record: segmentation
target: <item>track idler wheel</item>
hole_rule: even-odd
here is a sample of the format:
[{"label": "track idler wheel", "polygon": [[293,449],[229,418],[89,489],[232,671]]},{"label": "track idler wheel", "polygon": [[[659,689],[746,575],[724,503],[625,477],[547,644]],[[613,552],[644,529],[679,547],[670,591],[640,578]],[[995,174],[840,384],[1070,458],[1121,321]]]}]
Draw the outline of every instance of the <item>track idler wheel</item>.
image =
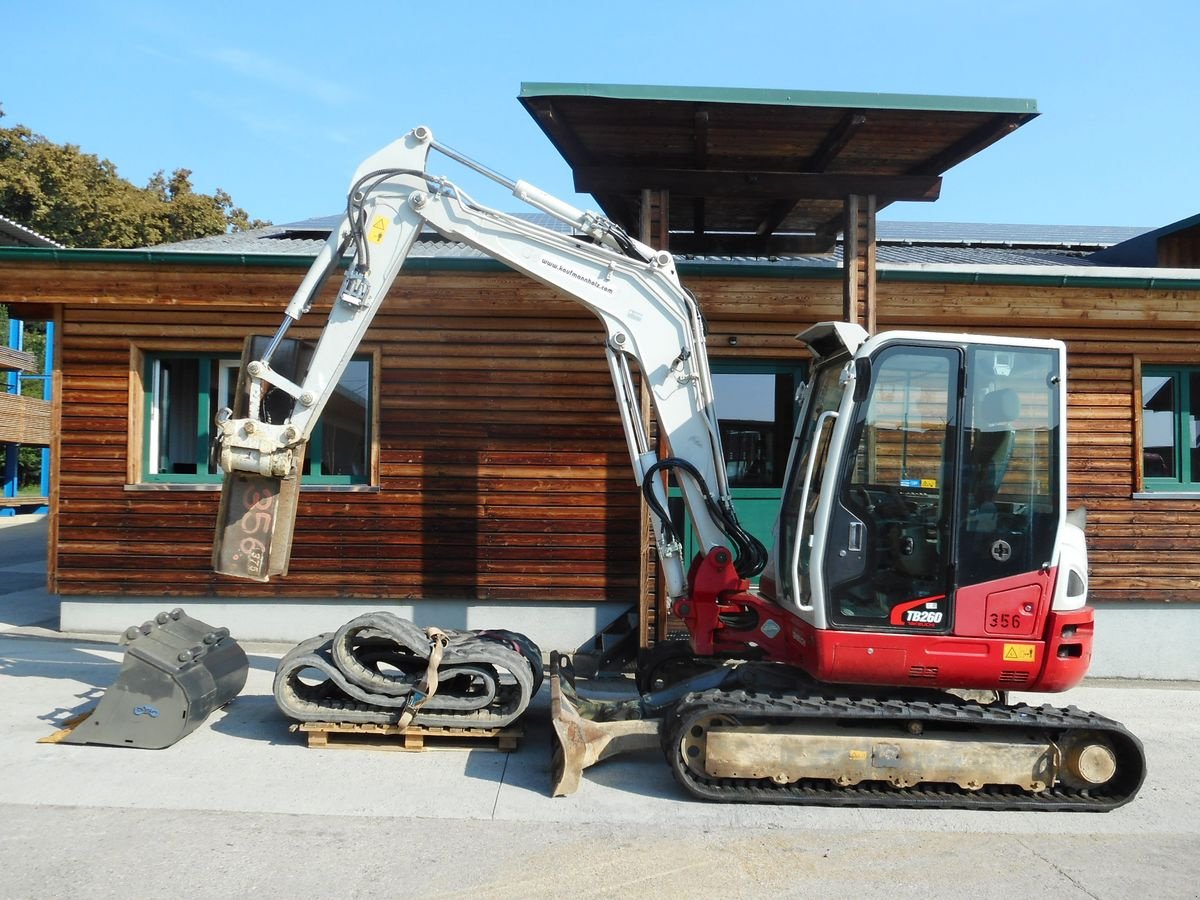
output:
[{"label": "track idler wheel", "polygon": [[1061,769],[1060,775],[1063,781],[1072,787],[1085,790],[1101,787],[1111,781],[1118,772],[1117,757],[1110,742],[1104,735],[1088,732],[1082,732],[1071,737],[1062,748]]}]

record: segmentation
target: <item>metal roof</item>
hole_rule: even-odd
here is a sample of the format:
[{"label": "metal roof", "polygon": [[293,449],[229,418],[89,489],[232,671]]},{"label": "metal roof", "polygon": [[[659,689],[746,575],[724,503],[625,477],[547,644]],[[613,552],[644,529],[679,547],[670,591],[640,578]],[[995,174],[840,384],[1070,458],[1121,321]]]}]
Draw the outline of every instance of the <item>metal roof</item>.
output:
[{"label": "metal roof", "polygon": [[63,248],[64,245],[40,234],[0,214],[0,245],[35,247]]},{"label": "metal roof", "polygon": [[[877,230],[877,260],[882,264],[1017,265],[1032,266],[1052,265],[1089,266],[1097,263],[1089,259],[1090,253],[1122,242],[1148,229],[1092,226],[1005,225],[970,223],[879,222]],[[330,231],[338,224],[341,215],[330,215],[240,233],[219,235],[148,248],[161,253],[211,253],[215,254],[315,256]],[[412,257],[430,259],[487,258],[464,244],[442,240],[432,232],[426,232],[414,247]],[[792,254],[780,258],[795,266],[837,268],[841,263],[841,246],[837,246],[828,254]],[[680,254],[685,258],[717,262],[754,261],[766,258],[747,254],[722,254],[712,255]],[[551,217],[538,213],[522,217],[560,231],[566,227]]]},{"label": "metal roof", "polygon": [[642,191],[669,190],[669,249],[676,253],[777,255],[829,250],[842,226],[844,197],[851,194],[876,195],[880,209],[897,200],[934,201],[940,192],[941,174],[1037,116],[1035,101],[1019,99],[620,85],[523,83],[519,99],[573,169],[576,191],[592,194],[605,213],[632,233],[639,233]]},{"label": "metal roof", "polygon": [[[1141,290],[1180,290],[1200,292],[1200,276],[1194,268],[1121,266],[1102,260],[1103,252],[1082,248],[1085,243],[1103,244],[1142,229],[1079,226],[1069,227],[892,222],[886,230],[897,236],[878,241],[877,264],[880,282],[956,283]],[[92,264],[270,267],[307,268],[323,243],[319,226],[332,227],[340,216],[305,220],[295,232],[290,224],[136,250],[70,249],[0,246],[0,260]],[[735,277],[834,280],[842,278],[840,249],[830,254],[789,256],[675,255],[683,279],[717,275]],[[415,246],[406,267],[414,271],[508,272],[505,265],[461,243],[447,242],[428,232]],[[1058,232],[1061,242],[1058,246],[1021,238],[1025,234],[1045,239]]]},{"label": "metal roof", "polygon": [[876,230],[877,240],[914,243],[925,242],[945,245],[954,244],[984,244],[1029,247],[1046,247],[1088,249],[1094,250],[1121,243],[1148,231],[1148,227],[969,223],[919,222],[878,220]]}]

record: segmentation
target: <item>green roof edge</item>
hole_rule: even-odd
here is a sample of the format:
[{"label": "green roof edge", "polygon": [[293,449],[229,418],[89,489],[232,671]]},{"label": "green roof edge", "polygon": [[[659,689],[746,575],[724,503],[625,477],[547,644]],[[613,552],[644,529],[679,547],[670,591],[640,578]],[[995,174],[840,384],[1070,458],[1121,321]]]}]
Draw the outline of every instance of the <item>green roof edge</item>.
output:
[{"label": "green roof edge", "polygon": [[[76,263],[86,262],[117,263],[133,263],[153,265],[183,264],[221,266],[309,268],[316,256],[292,254],[251,254],[117,249],[0,247],[0,263],[7,260]],[[423,271],[501,271],[509,268],[503,264],[491,259],[442,259],[426,258],[408,258],[404,265],[405,269]],[[346,268],[350,260],[346,258],[341,261],[341,267]]]},{"label": "green roof edge", "polygon": [[[1055,273],[1029,273],[880,269],[877,278],[884,282],[984,284],[1054,287],[1126,288],[1200,291],[1200,272],[1194,277],[1139,275],[1130,276],[1078,275]],[[8,260],[70,263],[117,262],[153,265],[180,264],[223,266],[308,268],[315,257],[292,255],[194,253],[137,250],[67,249],[0,247],[0,262]],[[733,276],[805,280],[833,280],[842,278],[841,268],[793,266],[777,263],[710,263],[677,259],[677,268],[681,274],[692,278]],[[410,258],[403,267],[410,271],[433,272],[493,272],[512,271],[505,265],[493,259],[433,258]]]},{"label": "green roof edge", "polygon": [[936,111],[975,112],[1038,115],[1037,104],[1033,99],[851,92],[613,84],[533,82],[521,82],[519,99],[549,96],[567,96],[627,100],[648,100],[809,107],[856,108]]}]

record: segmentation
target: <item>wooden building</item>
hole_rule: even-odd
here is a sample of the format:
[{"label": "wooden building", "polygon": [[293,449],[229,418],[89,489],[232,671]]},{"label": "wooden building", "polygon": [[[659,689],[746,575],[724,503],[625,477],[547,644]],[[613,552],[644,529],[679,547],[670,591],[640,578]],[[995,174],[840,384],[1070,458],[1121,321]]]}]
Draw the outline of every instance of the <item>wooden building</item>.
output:
[{"label": "wooden building", "polygon": [[[626,609],[640,604],[644,640],[664,632],[646,531],[594,318],[567,300],[462,246],[423,241],[393,287],[310,451],[290,574],[265,584],[234,581],[210,571],[218,480],[208,457],[209,421],[227,396],[245,335],[272,331],[333,219],[143,251],[0,249],[0,300],[24,318],[46,317],[57,324],[50,589],[61,595],[64,628],[116,631],[166,606],[180,605],[247,638],[300,639],[374,608],[390,608],[426,624],[523,629],[546,647],[572,648]],[[1191,644],[1200,634],[1200,356],[1200,275],[1184,252],[1190,222],[1151,233],[1174,268],[1118,261],[1141,229],[1065,229],[877,223],[874,214],[894,199],[931,199],[945,170],[1036,114],[1029,101],[721,92],[533,85],[522,98],[608,215],[677,252],[682,280],[696,293],[706,316],[719,393],[728,396],[726,443],[740,513],[762,530],[779,498],[795,385],[807,362],[793,335],[818,320],[854,318],[875,329],[913,328],[1062,338],[1070,352],[1071,503],[1089,507],[1092,599],[1100,611],[1096,674],[1200,678]],[[293,333],[314,338],[323,318],[317,308]]]},{"label": "wooden building", "polygon": [[[6,328],[0,327],[0,516],[46,510],[46,497],[49,481],[49,457],[45,450],[50,445],[51,425],[51,405],[45,397],[30,397],[22,385],[22,380],[33,380],[45,387],[48,381],[41,361],[23,349],[23,326],[19,320],[9,320]],[[0,215],[0,247],[28,247],[59,248],[63,245]],[[43,448],[41,470],[41,492],[36,494],[22,493],[18,459],[22,447]]]}]

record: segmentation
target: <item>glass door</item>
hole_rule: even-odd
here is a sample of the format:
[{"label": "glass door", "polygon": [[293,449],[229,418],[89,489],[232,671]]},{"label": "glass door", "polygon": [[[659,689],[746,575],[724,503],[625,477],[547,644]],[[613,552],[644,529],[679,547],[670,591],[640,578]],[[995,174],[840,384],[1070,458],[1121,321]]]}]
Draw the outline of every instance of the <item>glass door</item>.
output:
[{"label": "glass door", "polygon": [[882,351],[872,362],[870,392],[855,417],[830,517],[824,567],[830,621],[836,626],[874,629],[895,627],[944,632],[950,628],[950,545],[955,506],[953,494],[958,438],[957,422],[961,352],[952,348],[895,346]]},{"label": "glass door", "polygon": [[[797,414],[796,389],[804,380],[804,366],[793,362],[731,363],[713,362],[712,367],[716,409],[732,499],[742,527],[769,548],[779,510],[788,452]],[[686,559],[692,559],[698,551],[693,530],[677,487],[670,491],[673,517],[683,533]]]}]

